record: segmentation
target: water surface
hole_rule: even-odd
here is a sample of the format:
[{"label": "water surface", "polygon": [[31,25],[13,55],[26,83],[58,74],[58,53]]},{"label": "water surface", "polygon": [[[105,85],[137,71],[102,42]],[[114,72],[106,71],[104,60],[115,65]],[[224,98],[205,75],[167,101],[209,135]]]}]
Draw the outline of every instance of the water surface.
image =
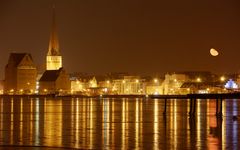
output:
[{"label": "water surface", "polygon": [[169,100],[167,106],[167,116],[162,115],[165,100],[132,98],[112,99],[72,98],[17,98],[0,98],[0,148],[3,149],[9,147],[13,149],[17,148],[43,148],[48,149],[63,148],[98,149],[208,149],[227,149],[240,148],[239,140],[240,142],[240,131],[239,127],[240,119],[234,121],[233,116],[239,115],[240,100],[223,100],[223,117],[218,119],[215,115],[215,100],[197,100],[196,108],[196,116],[191,118],[188,117],[189,104],[189,100]]}]

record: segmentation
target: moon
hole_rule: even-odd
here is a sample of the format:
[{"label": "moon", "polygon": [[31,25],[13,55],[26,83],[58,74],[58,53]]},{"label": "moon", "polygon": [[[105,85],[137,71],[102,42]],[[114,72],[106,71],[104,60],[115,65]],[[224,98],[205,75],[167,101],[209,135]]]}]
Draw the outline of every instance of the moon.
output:
[{"label": "moon", "polygon": [[219,54],[219,53],[216,49],[212,48],[210,50],[210,54],[213,56],[218,56]]}]

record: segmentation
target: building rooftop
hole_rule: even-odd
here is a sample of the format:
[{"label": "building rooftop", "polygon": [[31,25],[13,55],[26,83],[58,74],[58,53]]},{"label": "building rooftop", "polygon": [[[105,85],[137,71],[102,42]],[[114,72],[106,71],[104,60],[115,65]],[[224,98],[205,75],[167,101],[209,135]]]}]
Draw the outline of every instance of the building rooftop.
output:
[{"label": "building rooftop", "polygon": [[18,66],[19,64],[26,55],[28,55],[30,58],[32,62],[33,60],[31,54],[27,53],[11,53],[9,58],[9,62],[13,62],[14,64],[14,66]]},{"label": "building rooftop", "polygon": [[62,70],[62,68],[58,69],[60,70],[46,70],[43,74],[39,81],[56,81],[59,75]]}]

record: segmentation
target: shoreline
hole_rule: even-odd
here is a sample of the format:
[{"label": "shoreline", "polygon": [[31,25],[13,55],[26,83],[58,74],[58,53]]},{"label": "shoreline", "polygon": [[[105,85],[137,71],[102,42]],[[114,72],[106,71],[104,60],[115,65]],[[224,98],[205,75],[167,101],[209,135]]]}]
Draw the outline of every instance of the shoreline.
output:
[{"label": "shoreline", "polygon": [[0,99],[2,97],[28,97],[35,98],[40,97],[38,98],[43,97],[62,98],[66,97],[77,98],[143,98],[162,99],[240,99],[240,92],[236,92],[238,93],[222,93],[204,94],[195,94],[177,95],[144,95],[146,94],[136,95],[133,94],[129,95],[94,95],[90,96],[86,95],[57,95],[53,94],[43,95],[35,94],[27,95],[18,95],[20,94],[8,95],[6,94],[0,95]]}]

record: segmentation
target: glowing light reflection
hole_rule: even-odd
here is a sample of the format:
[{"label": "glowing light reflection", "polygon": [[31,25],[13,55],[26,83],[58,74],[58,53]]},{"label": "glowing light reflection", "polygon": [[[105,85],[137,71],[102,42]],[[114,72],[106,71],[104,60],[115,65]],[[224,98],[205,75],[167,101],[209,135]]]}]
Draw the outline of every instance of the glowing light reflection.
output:
[{"label": "glowing light reflection", "polygon": [[196,109],[197,113],[197,144],[196,142],[197,146],[197,149],[200,149],[202,145],[201,144],[201,131],[202,133],[201,129],[202,131],[201,124],[201,112],[202,114],[201,108],[201,104],[199,100],[197,98],[196,102],[197,106],[197,111]]},{"label": "glowing light reflection", "polygon": [[93,149],[93,101],[94,100],[90,99],[90,104],[88,105],[90,108],[89,112],[88,113],[90,116],[89,120],[90,120],[89,124],[90,128],[89,133],[89,141],[90,149]]},{"label": "glowing light reflection", "polygon": [[44,136],[49,137],[47,138],[46,138],[44,142],[48,145],[50,146],[54,146],[61,145],[62,141],[61,142],[62,132],[62,123],[59,124],[57,123],[62,122],[62,100],[46,100],[45,98],[45,111],[46,117],[44,117]]},{"label": "glowing light reflection", "polygon": [[23,98],[20,98],[20,121],[19,128],[20,134],[19,137],[20,135],[19,143],[22,144],[23,142]]},{"label": "glowing light reflection", "polygon": [[128,132],[125,131],[128,131],[128,100],[124,99],[123,98],[122,107],[122,125],[121,123],[122,127],[122,138],[121,136],[122,144],[122,149],[127,149],[128,147],[128,137],[127,139],[128,135]]},{"label": "glowing light reflection", "polygon": [[103,132],[103,134],[104,138],[103,136],[104,143],[104,147],[108,146],[109,144],[109,129],[110,131],[109,124],[110,119],[109,114],[110,116],[109,109],[109,100],[105,99],[103,101],[103,129],[104,127]]},{"label": "glowing light reflection", "polygon": [[115,129],[116,131],[115,124],[113,123],[115,120],[115,101],[112,101],[111,109],[112,107],[111,114],[111,123],[112,121],[111,125],[111,129],[113,132],[112,131],[111,142],[114,146],[115,144]]},{"label": "glowing light reflection", "polygon": [[[232,132],[233,138],[234,140],[238,139],[238,122],[236,121],[233,122],[233,127]],[[236,116],[238,115],[238,108],[237,101],[235,98],[233,101],[233,113],[232,111],[233,114],[231,115]]]},{"label": "glowing light reflection", "polygon": [[14,122],[13,117],[14,113],[13,106],[13,98],[11,98],[11,109],[10,114],[11,112],[11,118],[10,116],[11,120],[11,127],[10,132],[11,130],[10,138],[11,136],[10,140],[11,142],[9,143],[13,144],[13,128]]},{"label": "glowing light reflection", "polygon": [[[3,100],[1,97],[0,101],[1,105],[0,106],[0,129],[3,129]],[[3,137],[3,133],[1,130],[0,135],[2,137]]]},{"label": "glowing light reflection", "polygon": [[36,108],[35,112],[36,110],[35,115],[35,135],[36,133],[35,138],[35,145],[39,144],[40,140],[39,142],[39,134],[40,130],[39,132],[40,121],[40,117],[39,112],[40,114],[39,102],[39,98],[36,98],[36,101],[35,108],[36,106],[35,110]]},{"label": "glowing light reflection", "polygon": [[154,149],[159,149],[159,141],[158,143],[159,139],[159,135],[158,137],[159,133],[158,128],[159,123],[158,118],[158,110],[159,112],[158,107],[158,100],[155,100],[154,103],[154,135],[153,133],[154,137]]},{"label": "glowing light reflection", "polygon": [[177,117],[178,114],[177,113],[178,110],[177,105],[177,101],[175,98],[174,103],[174,114],[173,112],[174,118],[174,136],[173,134],[174,138],[174,144],[175,142],[174,147],[174,149],[177,149],[176,145],[178,144],[177,133],[178,128]]},{"label": "glowing light reflection", "polygon": [[75,115],[76,119],[75,126],[75,136],[76,146],[79,147],[79,115],[80,117],[79,110],[79,99],[76,100],[76,106],[75,104],[76,111]]},{"label": "glowing light reflection", "polygon": [[[226,123],[226,119],[222,119],[222,129],[221,127],[222,133],[222,138],[221,136],[222,142],[221,142],[224,146],[226,143],[226,126],[225,128]],[[226,102],[227,101],[223,100],[222,111],[224,117],[226,114]]]},{"label": "glowing light reflection", "polygon": [[139,146],[139,101],[140,100],[136,99],[135,108],[135,141],[136,139],[135,145],[136,150]]}]

